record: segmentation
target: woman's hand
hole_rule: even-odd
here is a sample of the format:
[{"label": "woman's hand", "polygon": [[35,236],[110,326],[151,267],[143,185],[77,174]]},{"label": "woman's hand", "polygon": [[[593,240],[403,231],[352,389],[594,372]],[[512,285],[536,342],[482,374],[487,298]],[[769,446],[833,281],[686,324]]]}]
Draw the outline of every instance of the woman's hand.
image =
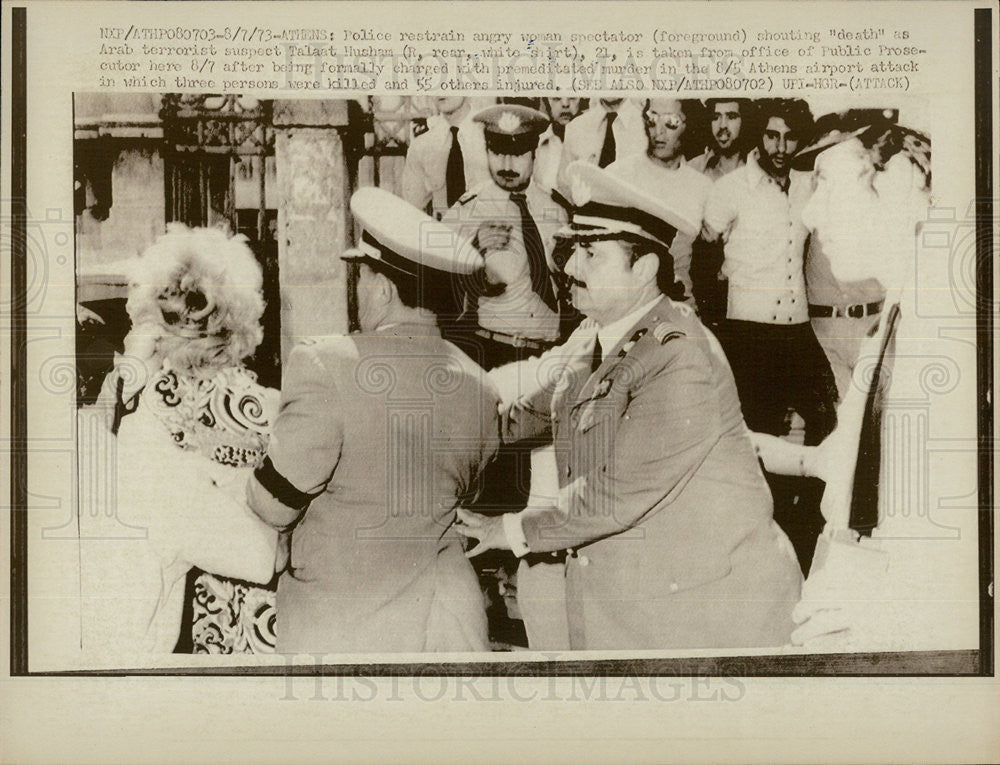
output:
[{"label": "woman's hand", "polygon": [[480,226],[476,234],[474,244],[482,255],[497,250],[506,249],[510,243],[512,228],[511,224],[498,221],[485,221]]},{"label": "woman's hand", "polygon": [[459,507],[458,511],[458,520],[454,525],[455,530],[466,539],[472,538],[478,540],[477,544],[465,553],[467,557],[472,558],[490,550],[511,550],[511,545],[507,538],[503,525],[502,516],[485,516]]},{"label": "woman's hand", "polygon": [[820,445],[811,450],[806,461],[806,472],[822,479],[826,484],[821,504],[821,511],[829,527],[834,530],[844,529],[848,528],[853,490],[854,473],[857,459],[858,439],[849,434],[846,428],[838,426]]}]

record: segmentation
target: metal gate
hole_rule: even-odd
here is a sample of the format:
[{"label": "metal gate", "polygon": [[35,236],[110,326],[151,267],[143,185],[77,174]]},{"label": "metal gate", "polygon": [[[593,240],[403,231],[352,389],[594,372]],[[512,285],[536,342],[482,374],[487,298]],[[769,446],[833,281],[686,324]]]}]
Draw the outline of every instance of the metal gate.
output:
[{"label": "metal gate", "polygon": [[218,226],[246,236],[263,270],[265,310],[262,320],[265,338],[248,364],[265,386],[280,387],[280,297],[276,232],[277,210],[274,158],[274,131],[272,125],[272,102],[239,95],[164,94],[160,113],[164,138],[163,148],[166,220],[182,222],[190,226]]}]

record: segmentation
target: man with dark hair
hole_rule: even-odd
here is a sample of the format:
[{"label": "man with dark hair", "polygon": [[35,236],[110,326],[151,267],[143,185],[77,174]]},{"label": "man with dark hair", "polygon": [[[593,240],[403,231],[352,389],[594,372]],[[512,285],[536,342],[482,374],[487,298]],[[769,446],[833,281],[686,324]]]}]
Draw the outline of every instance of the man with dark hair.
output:
[{"label": "man with dark hair", "polygon": [[[724,241],[723,273],[729,278],[727,318],[717,331],[735,376],[745,419],[751,430],[782,436],[789,435],[792,410],[805,422],[804,442],[817,445],[835,426],[836,389],[830,366],[809,322],[803,266],[804,247],[808,233],[801,219],[801,211],[811,192],[811,180],[804,173],[790,172],[792,155],[808,140],[812,122],[808,106],[799,99],[767,99],[758,104],[763,130],[757,147],[748,156],[746,165],[717,180],[705,207],[703,235],[707,241]],[[804,568],[808,568],[818,531],[822,526],[816,487],[773,477],[776,517],[789,533]]]},{"label": "man with dark hair", "polygon": [[433,313],[425,309],[423,285],[449,274],[468,275],[483,267],[480,253],[443,226],[388,192],[366,187],[353,195],[350,208],[365,230],[359,246],[342,257],[359,262],[357,293],[361,333],[298,345],[284,368],[280,403],[265,461],[248,484],[248,504],[257,515],[291,539],[290,565],[279,580],[276,606],[278,651],[288,653],[488,651],[485,611],[475,573],[464,556],[461,538],[451,529],[457,506],[475,496],[480,472],[498,450],[497,391],[463,352],[440,337]]},{"label": "man with dark hair", "polygon": [[[747,151],[752,143],[751,102],[746,99],[714,98],[704,102],[707,113],[707,145],[702,153],[689,161],[689,165],[703,174],[713,182],[745,164]],[[715,330],[725,317],[727,284],[720,272],[723,260],[721,243],[709,243],[700,238],[694,242],[691,270],[692,287],[702,321]]]},{"label": "man with dark hair", "polygon": [[565,219],[564,211],[533,180],[535,153],[540,135],[549,123],[544,114],[528,107],[506,103],[481,110],[473,119],[483,127],[489,178],[462,196],[441,221],[477,244],[485,259],[484,281],[465,284],[466,314],[457,326],[445,329],[486,370],[497,365],[540,353],[559,340],[559,313],[553,277],[554,235]]},{"label": "man with dark hair", "polygon": [[596,326],[580,328],[566,344],[537,359],[515,365],[514,376],[527,385],[501,385],[502,368],[495,373],[506,406],[504,439],[542,432],[551,433],[558,466],[558,491],[549,508],[535,507],[497,519],[461,511],[461,533],[479,541],[471,556],[490,549],[511,549],[529,564],[553,566],[553,551],[564,558],[565,613],[570,649],[739,648],[782,645],[788,641],[801,578],[788,541],[771,518],[771,499],[743,421],[734,383],[722,350],[689,309],[663,295],[657,282],[673,281],[667,249],[676,230],[696,231],[697,221],[607,172],[583,162],[570,167],[574,209],[572,227],[564,233],[576,246],[566,266],[576,305]]},{"label": "man with dark hair", "polygon": [[713,181],[745,164],[750,132],[750,102],[745,99],[735,99],[716,98],[705,101],[710,131],[710,140],[703,153],[691,160],[689,164],[695,169],[703,173]]},{"label": "man with dark hair", "polygon": [[[703,208],[712,184],[705,176],[688,166],[685,157],[685,149],[694,130],[690,126],[695,120],[695,113],[699,106],[696,101],[685,99],[656,98],[647,100],[642,111],[643,123],[647,139],[646,151],[618,159],[608,167],[609,172],[636,186],[652,197],[663,200],[665,204],[682,210],[700,226]],[[665,289],[664,293],[673,299],[693,304],[690,270],[694,237],[680,231],[672,240],[669,253],[673,261],[673,271],[679,286]]]},{"label": "man with dark hair", "polygon": [[[444,333],[485,369],[538,355],[558,342],[561,330],[560,304],[553,278],[555,235],[565,220],[565,211],[532,179],[539,136],[549,124],[543,113],[522,105],[502,104],[479,111],[473,118],[483,126],[490,178],[469,191],[441,219],[461,236],[475,241],[486,263],[477,280],[467,280],[461,285],[466,311],[459,321],[442,323]],[[491,512],[517,511],[526,506],[534,463],[531,443],[505,446],[486,473],[476,507]],[[501,599],[503,592],[513,589],[510,581],[516,566],[512,556],[498,556],[493,560],[478,560],[485,589],[494,607],[490,610],[491,634],[502,643],[524,642]]]}]

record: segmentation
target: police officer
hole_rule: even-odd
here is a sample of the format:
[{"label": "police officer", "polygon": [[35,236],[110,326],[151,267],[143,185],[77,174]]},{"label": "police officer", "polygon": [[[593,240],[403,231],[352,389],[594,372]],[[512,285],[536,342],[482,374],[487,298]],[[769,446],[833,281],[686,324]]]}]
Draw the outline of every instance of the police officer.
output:
[{"label": "police officer", "polygon": [[[572,649],[733,648],[783,645],[789,638],[801,577],[788,540],[773,522],[771,498],[743,420],[734,380],[720,347],[688,308],[665,297],[661,288],[675,281],[668,248],[676,230],[693,224],[680,213],[602,169],[578,162],[569,169],[575,208],[570,236],[577,246],[566,267],[577,307],[596,324],[596,330],[581,329],[567,344],[526,365],[561,364],[560,372],[530,375],[540,382],[511,407],[505,422],[505,437],[515,438],[550,427],[559,469],[559,490],[554,507],[492,518],[462,511],[461,533],[480,542],[469,555],[501,547],[521,555],[566,550],[566,612]],[[588,345],[579,341],[586,331],[592,336]]]},{"label": "police officer", "polygon": [[540,353],[553,345],[559,336],[559,310],[553,281],[555,234],[566,220],[564,210],[533,182],[534,156],[540,134],[547,128],[548,120],[543,113],[522,105],[504,104],[488,108],[476,114],[474,120],[483,125],[489,178],[461,197],[441,220],[462,236],[474,240],[485,259],[485,280],[478,285],[467,283],[465,296],[469,307],[464,328],[470,337],[461,344],[485,369]]},{"label": "police officer", "polygon": [[414,137],[407,152],[402,181],[402,197],[412,205],[439,218],[468,189],[476,185],[486,177],[485,154],[482,126],[472,119],[474,111],[468,99],[461,97],[441,97],[434,99],[439,113],[427,119],[427,130]]},{"label": "police officer", "polygon": [[291,564],[279,580],[277,598],[279,652],[454,651],[488,650],[486,618],[475,572],[463,554],[462,539],[451,529],[457,505],[475,494],[479,473],[498,448],[497,393],[482,373],[460,350],[440,337],[425,289],[445,273],[468,274],[483,266],[480,255],[448,229],[385,190],[367,187],[353,194],[350,209],[364,229],[361,245],[343,256],[359,261],[358,299],[361,333],[296,346],[284,370],[280,405],[266,459],[248,486],[248,504],[261,518],[291,538]]}]

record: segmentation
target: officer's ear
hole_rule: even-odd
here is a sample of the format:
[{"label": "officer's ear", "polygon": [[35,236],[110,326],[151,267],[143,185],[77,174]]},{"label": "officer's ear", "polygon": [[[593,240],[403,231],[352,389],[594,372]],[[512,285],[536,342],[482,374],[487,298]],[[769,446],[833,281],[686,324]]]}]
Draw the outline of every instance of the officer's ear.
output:
[{"label": "officer's ear", "polygon": [[397,290],[395,285],[390,278],[380,272],[373,272],[372,290],[371,294],[377,305],[386,305],[394,301],[397,297]]},{"label": "officer's ear", "polygon": [[656,281],[660,263],[658,255],[654,252],[650,251],[635,260],[632,266],[632,270],[637,279],[641,284],[650,281]]}]

